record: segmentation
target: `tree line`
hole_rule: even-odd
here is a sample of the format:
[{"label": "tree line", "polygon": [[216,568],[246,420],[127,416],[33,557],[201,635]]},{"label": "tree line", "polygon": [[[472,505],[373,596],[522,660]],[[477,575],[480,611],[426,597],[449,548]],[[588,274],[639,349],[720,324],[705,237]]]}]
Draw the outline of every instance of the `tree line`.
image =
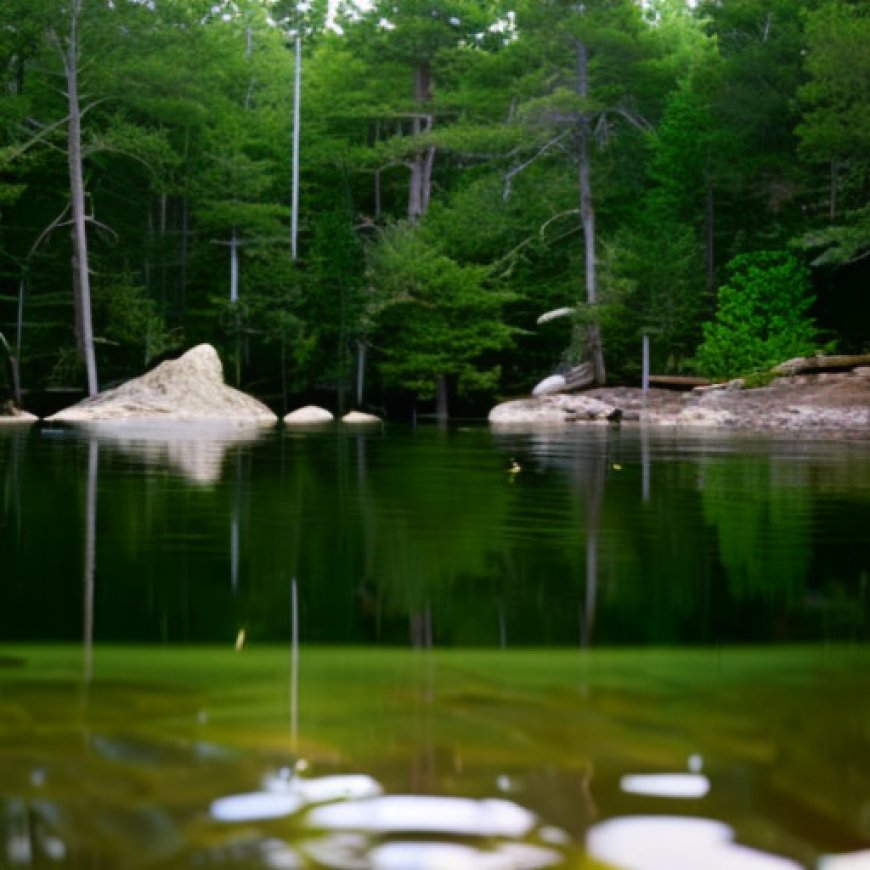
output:
[{"label": "tree line", "polygon": [[693,7],[680,0],[378,0],[366,6],[274,0],[6,0],[0,13],[0,389],[20,402],[50,387],[84,388],[91,394],[201,340],[218,345],[231,380],[283,409],[313,396],[342,407],[419,402],[421,409],[480,408],[498,396],[523,393],[540,377],[588,359],[596,382],[631,382],[639,378],[641,334],[649,334],[656,371],[729,377],[762,369],[788,356],[834,346],[845,352],[866,350],[868,323],[857,302],[870,250],[870,9],[851,0],[703,0]]}]

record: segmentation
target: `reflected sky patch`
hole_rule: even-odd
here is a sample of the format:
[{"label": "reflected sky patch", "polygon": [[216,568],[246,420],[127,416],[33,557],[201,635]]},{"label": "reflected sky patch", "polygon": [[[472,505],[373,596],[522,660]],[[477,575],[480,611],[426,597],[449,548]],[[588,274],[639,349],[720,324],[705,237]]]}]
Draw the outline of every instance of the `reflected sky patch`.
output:
[{"label": "reflected sky patch", "polygon": [[337,775],[306,779],[281,774],[265,777],[263,791],[228,796],[215,800],[210,807],[210,815],[216,820],[226,822],[245,822],[275,819],[290,815],[307,805],[339,800],[359,799],[381,794],[382,788],[374,779],[366,775]]},{"label": "reflected sky patch", "polygon": [[315,828],[363,830],[375,833],[434,833],[447,835],[520,838],[526,836],[536,824],[536,818],[533,813],[511,802],[497,799],[475,800],[460,798],[394,795],[346,803],[334,804],[315,808],[308,815],[308,824]]},{"label": "reflected sky patch", "polygon": [[681,799],[698,799],[707,795],[710,788],[710,783],[706,776],[698,774],[653,774],[641,775],[624,775],[620,781],[620,787],[623,793]]},{"label": "reflected sky patch", "polygon": [[587,850],[592,857],[621,870],[801,870],[800,865],[788,859],[733,843],[733,829],[724,823],[706,819],[663,816],[616,817],[593,826],[587,834]]},{"label": "reflected sky patch", "polygon": [[210,814],[214,819],[224,822],[248,822],[281,818],[297,812],[304,804],[300,795],[287,793],[254,792],[230,796],[216,800],[211,804]]}]

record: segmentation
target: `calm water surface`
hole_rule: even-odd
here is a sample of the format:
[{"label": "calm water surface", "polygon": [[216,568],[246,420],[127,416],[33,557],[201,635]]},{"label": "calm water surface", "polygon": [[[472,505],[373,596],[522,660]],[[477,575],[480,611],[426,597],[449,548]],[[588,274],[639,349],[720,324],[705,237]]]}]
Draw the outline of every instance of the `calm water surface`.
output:
[{"label": "calm water surface", "polygon": [[0,429],[0,867],[242,867],[525,870],[529,868],[842,868],[870,863],[870,443],[784,440],[600,429],[551,434],[494,433],[485,428],[263,433],[118,427],[112,430]]}]

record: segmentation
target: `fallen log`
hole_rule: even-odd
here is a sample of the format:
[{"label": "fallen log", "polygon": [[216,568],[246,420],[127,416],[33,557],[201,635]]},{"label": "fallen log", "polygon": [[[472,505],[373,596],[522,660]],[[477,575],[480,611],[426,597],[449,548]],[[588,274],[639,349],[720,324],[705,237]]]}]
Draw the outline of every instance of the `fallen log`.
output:
[{"label": "fallen log", "polygon": [[866,354],[848,355],[821,355],[806,357],[800,357],[789,360],[776,366],[771,370],[772,374],[785,376],[818,372],[847,371],[860,366],[870,365],[870,353]]},{"label": "fallen log", "polygon": [[564,374],[565,382],[565,390],[579,390],[593,385],[594,381],[594,376],[591,363],[585,362],[571,369]]},{"label": "fallen log", "polygon": [[649,381],[650,385],[668,388],[679,389],[690,389],[699,386],[708,386],[711,382],[707,379],[702,377],[692,376],[658,375],[649,375]]}]

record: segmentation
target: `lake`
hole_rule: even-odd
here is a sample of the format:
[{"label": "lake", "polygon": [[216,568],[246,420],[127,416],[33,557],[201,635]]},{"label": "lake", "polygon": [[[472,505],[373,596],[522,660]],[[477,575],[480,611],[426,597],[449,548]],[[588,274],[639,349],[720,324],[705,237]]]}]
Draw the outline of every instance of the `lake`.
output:
[{"label": "lake", "polygon": [[543,433],[493,432],[484,427],[263,432],[139,425],[89,431],[47,427],[0,430],[0,867],[254,867],[438,870],[765,868],[837,870],[870,865],[870,442],[602,428]]}]

